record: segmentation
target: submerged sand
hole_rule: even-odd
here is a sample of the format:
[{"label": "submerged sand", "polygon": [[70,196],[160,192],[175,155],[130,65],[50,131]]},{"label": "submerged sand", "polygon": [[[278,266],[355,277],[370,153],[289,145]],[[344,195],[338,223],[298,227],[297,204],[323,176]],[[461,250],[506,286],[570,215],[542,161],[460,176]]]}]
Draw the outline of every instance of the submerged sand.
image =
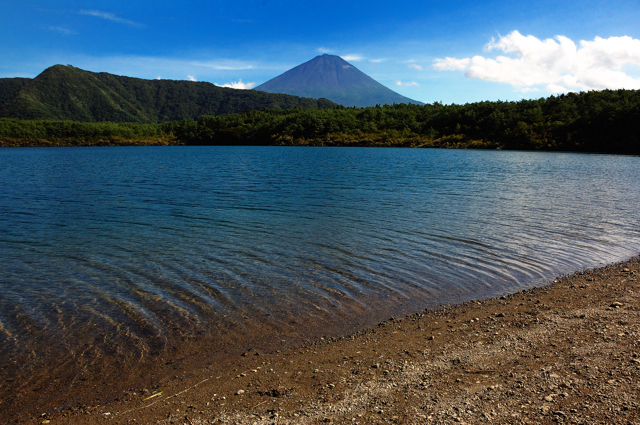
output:
[{"label": "submerged sand", "polygon": [[629,261],[558,278],[549,285],[498,298],[471,302],[388,320],[369,330],[340,338],[329,338],[281,352],[268,353],[249,351],[223,367],[213,367],[164,381],[154,388],[131,389],[105,401],[96,393],[96,403],[40,413],[23,422],[59,424],[132,423],[155,424],[293,424],[338,423],[351,424],[396,423],[400,424],[447,423],[640,423],[640,256]]}]

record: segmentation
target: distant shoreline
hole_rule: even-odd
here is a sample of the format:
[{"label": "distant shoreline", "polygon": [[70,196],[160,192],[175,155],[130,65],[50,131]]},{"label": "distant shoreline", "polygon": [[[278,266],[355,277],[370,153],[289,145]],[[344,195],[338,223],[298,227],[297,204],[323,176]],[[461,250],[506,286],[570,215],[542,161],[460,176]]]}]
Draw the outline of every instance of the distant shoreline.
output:
[{"label": "distant shoreline", "polygon": [[[337,105],[325,108],[279,107],[274,109],[240,108],[244,112],[182,115],[171,120],[151,117],[135,122],[121,122],[123,117],[113,116],[114,122],[105,121],[106,115],[98,121],[73,116],[51,115],[52,119],[35,120],[12,118],[0,118],[0,146],[138,145],[177,144],[193,145],[298,146],[424,147],[576,152],[603,152],[629,154],[640,154],[640,140],[636,123],[640,121],[640,90],[603,90],[568,94],[539,99],[514,102],[479,102],[461,105],[444,105],[438,102],[424,105],[398,104],[361,108],[349,108]],[[55,116],[82,120],[78,121],[55,120]]]}]

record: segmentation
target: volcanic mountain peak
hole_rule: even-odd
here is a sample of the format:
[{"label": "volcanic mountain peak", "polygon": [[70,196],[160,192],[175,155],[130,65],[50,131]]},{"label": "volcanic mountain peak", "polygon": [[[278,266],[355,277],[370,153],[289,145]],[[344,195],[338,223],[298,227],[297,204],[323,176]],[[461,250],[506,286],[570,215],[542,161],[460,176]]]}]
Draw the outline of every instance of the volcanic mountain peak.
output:
[{"label": "volcanic mountain peak", "polygon": [[378,104],[409,103],[422,104],[422,103],[403,96],[382,85],[339,56],[324,54],[298,66],[262,84],[254,89],[274,93],[284,93],[299,96],[328,99],[345,106],[374,106]]}]

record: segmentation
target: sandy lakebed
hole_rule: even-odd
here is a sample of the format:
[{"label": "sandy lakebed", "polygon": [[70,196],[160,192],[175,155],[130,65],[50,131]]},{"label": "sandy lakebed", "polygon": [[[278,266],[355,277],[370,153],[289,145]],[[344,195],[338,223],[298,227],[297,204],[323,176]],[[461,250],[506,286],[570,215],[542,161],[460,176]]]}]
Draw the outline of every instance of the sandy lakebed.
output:
[{"label": "sandy lakebed", "polygon": [[328,338],[280,352],[247,352],[222,367],[206,369],[165,382],[154,388],[132,389],[104,402],[45,412],[21,422],[39,424],[278,424],[306,424],[327,423],[342,424],[503,423],[640,424],[640,256],[627,261],[558,278],[548,285],[500,297],[438,308],[388,320],[371,329],[340,338]]}]

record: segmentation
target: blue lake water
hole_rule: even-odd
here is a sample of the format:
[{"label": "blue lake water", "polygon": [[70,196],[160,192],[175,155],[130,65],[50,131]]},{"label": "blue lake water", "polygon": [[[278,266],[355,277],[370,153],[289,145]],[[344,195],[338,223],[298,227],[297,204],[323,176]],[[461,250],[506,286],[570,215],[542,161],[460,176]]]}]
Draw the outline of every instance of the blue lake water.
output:
[{"label": "blue lake water", "polygon": [[557,275],[624,259],[640,252],[640,158],[627,156],[485,151],[348,148],[235,147],[109,147],[0,149],[0,372],[5,375],[36,376],[45,383],[53,367],[75,370],[71,384],[91,367],[106,371],[101,362],[114,362],[125,368],[173,352],[180,346],[192,347],[189,353],[221,358],[252,346],[293,344],[322,333],[336,334],[370,325],[391,316],[452,302],[503,294],[546,283]]}]

